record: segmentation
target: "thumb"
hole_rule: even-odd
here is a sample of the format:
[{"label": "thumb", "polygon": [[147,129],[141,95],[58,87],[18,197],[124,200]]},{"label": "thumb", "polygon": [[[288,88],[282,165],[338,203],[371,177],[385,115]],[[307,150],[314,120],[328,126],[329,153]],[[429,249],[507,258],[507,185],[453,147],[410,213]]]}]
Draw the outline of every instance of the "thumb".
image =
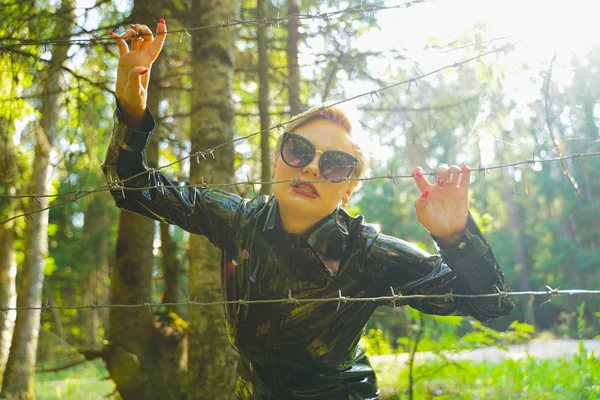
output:
[{"label": "thumb", "polygon": [[130,113],[139,113],[146,109],[145,86],[147,85],[149,72],[149,68],[142,66],[135,66],[129,72],[127,84],[125,86],[123,96],[123,102],[127,104],[131,108]]},{"label": "thumb", "polygon": [[131,69],[129,73],[129,84],[130,90],[134,90],[139,92],[139,90],[145,88],[148,77],[150,70],[149,68],[142,66],[136,66]]},{"label": "thumb", "polygon": [[421,195],[414,203],[413,205],[416,211],[418,212],[425,208],[426,207],[428,198],[430,194],[430,190],[425,190]]}]

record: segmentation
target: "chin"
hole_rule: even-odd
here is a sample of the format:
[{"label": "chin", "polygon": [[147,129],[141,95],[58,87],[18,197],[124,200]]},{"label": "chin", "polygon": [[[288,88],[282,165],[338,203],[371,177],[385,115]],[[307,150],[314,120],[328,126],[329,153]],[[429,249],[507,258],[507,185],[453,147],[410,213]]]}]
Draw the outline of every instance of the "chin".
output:
[{"label": "chin", "polygon": [[291,195],[283,195],[279,197],[275,195],[281,207],[289,212],[302,214],[321,219],[332,213],[336,206],[337,205],[323,204],[321,198],[313,199],[303,197],[292,193]]}]

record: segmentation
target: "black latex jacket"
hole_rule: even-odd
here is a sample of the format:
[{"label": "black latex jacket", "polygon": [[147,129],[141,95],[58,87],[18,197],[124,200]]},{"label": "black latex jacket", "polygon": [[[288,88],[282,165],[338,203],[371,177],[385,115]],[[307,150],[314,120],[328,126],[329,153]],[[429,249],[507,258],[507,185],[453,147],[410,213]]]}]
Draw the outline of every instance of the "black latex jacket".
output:
[{"label": "black latex jacket", "polygon": [[[158,220],[177,225],[192,233],[204,235],[221,250],[222,293],[226,300],[287,299],[291,295],[295,298],[338,298],[340,291],[345,298],[389,296],[393,287],[395,294],[495,293],[506,289],[503,275],[488,244],[470,216],[464,235],[454,246],[440,249],[440,255],[431,255],[405,241],[381,234],[377,226],[366,223],[362,216],[352,217],[340,208],[322,220],[309,232],[303,235],[288,234],[281,229],[277,199],[262,195],[250,200],[216,189],[172,188],[123,191],[116,188],[111,192],[118,207]],[[228,332],[232,344],[241,356],[237,382],[237,399],[379,399],[374,372],[358,345],[363,328],[374,311],[380,305],[391,306],[390,302],[316,302],[297,304],[291,301],[284,303],[232,305],[225,308]],[[108,181],[126,179],[147,169],[145,165],[145,147],[155,123],[149,114],[143,132],[131,130],[121,122],[117,110],[114,130],[103,168]],[[398,302],[431,314],[446,315],[471,315],[481,321],[506,315],[515,307],[509,297],[484,299],[423,300]],[[125,183],[130,187],[179,186],[160,172],[144,174]],[[338,265],[337,273],[331,274],[325,265]]]}]

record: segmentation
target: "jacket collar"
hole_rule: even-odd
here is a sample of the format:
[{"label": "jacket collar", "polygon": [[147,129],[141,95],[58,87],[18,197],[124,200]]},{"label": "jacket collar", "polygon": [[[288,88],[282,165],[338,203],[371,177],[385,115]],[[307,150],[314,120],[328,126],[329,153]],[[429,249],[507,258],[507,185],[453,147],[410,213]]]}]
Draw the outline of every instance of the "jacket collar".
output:
[{"label": "jacket collar", "polygon": [[[347,213],[338,207],[329,215],[325,217],[312,228],[304,234],[300,235],[300,247],[307,245],[320,257],[323,262],[334,259],[340,261],[346,248],[349,236],[349,230],[348,225],[349,217]],[[267,206],[268,211],[262,231],[265,232],[277,229],[283,230],[279,213],[278,201],[272,196]]]}]

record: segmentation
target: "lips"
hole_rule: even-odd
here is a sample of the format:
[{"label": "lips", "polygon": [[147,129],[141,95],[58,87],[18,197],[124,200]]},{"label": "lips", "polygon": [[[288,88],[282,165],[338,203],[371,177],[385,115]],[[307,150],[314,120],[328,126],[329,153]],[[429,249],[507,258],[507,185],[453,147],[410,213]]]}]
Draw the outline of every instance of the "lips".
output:
[{"label": "lips", "polygon": [[294,192],[311,198],[315,198],[319,196],[319,194],[315,186],[312,184],[308,182],[297,182],[292,185]]}]

